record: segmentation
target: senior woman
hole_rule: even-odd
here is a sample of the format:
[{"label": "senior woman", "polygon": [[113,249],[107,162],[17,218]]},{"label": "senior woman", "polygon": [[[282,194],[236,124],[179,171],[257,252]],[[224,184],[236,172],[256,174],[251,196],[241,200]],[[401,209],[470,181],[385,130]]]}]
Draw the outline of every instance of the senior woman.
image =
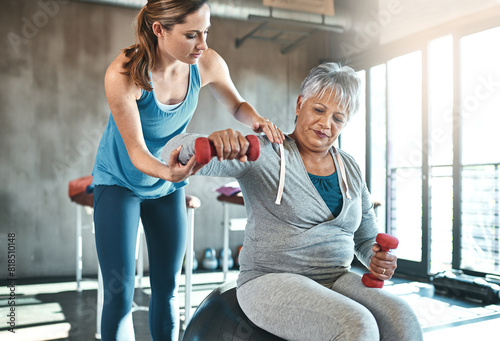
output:
[{"label": "senior woman", "polygon": [[[312,69],[303,83],[296,107],[296,126],[294,131],[286,137],[282,145],[273,144],[264,136],[259,136],[261,155],[256,162],[244,162],[249,143],[239,132],[228,130],[213,133],[208,137],[216,147],[225,150],[225,160],[212,159],[198,174],[236,178],[241,186],[248,217],[243,248],[240,255],[240,273],[238,278],[237,297],[242,310],[259,327],[288,340],[393,340],[397,341],[422,340],[422,331],[415,314],[405,301],[385,290],[365,287],[360,276],[349,269],[354,255],[380,280],[391,279],[396,267],[396,256],[382,251],[375,241],[378,229],[371,199],[359,168],[353,158],[333,145],[348,121],[359,107],[360,80],[352,68],[334,63],[325,63]],[[194,142],[198,135],[186,134],[172,139],[163,150],[164,160],[176,147],[183,146],[178,160],[185,165],[194,154]]]}]

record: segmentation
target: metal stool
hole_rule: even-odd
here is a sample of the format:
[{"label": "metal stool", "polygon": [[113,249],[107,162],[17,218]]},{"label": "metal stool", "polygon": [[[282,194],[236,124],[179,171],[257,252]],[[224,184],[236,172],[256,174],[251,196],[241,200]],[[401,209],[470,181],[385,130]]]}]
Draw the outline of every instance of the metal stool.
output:
[{"label": "metal stool", "polygon": [[240,191],[239,193],[229,196],[222,194],[217,197],[218,201],[222,202],[223,206],[223,221],[224,229],[223,252],[223,277],[224,283],[227,279],[228,267],[229,232],[234,231],[242,231],[245,229],[247,218],[234,218],[230,219],[229,214],[229,204],[244,205],[244,200]]}]

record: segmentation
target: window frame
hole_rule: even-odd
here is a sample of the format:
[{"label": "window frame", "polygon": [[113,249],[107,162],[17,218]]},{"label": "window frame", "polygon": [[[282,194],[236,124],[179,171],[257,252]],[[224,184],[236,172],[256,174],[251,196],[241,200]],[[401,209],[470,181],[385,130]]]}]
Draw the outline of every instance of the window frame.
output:
[{"label": "window frame", "polygon": [[[461,144],[462,124],[460,113],[461,76],[460,71],[460,42],[463,37],[500,26],[500,14],[496,11],[483,11],[463,18],[458,19],[387,44],[373,48],[352,57],[347,63],[357,70],[365,70],[366,98],[366,125],[367,129],[365,170],[367,186],[371,190],[371,168],[372,162],[370,153],[372,112],[370,106],[370,88],[371,80],[370,69],[381,64],[385,64],[392,59],[416,51],[421,51],[422,55],[422,210],[422,260],[420,264],[403,260],[399,260],[398,272],[415,278],[428,278],[430,274],[430,237],[431,202],[429,146],[430,130],[429,107],[428,47],[430,42],[441,37],[448,35],[452,35],[453,45],[453,135],[453,245],[452,269],[461,269],[462,225],[462,208],[461,204],[462,196],[461,186],[462,172],[462,148]],[[386,224],[383,228],[387,231],[387,223],[390,219],[389,205],[386,205]],[[485,273],[470,270],[462,269],[466,273],[477,275],[485,275]],[[386,190],[386,202],[389,202],[390,191]],[[385,179],[387,185],[387,175]]]}]

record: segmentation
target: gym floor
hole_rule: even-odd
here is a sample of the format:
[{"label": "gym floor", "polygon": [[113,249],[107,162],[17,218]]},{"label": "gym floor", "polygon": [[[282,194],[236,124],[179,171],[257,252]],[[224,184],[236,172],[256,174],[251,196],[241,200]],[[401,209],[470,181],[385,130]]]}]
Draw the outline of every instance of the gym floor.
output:
[{"label": "gym floor", "polygon": [[[59,340],[86,341],[94,339],[96,328],[96,304],[97,282],[92,279],[83,280],[83,292],[76,292],[76,284],[73,279],[60,279],[42,282],[20,283],[16,286],[16,325],[15,334],[8,331],[5,321],[0,324],[0,340],[27,341]],[[405,298],[414,308],[424,328],[424,341],[434,341],[446,339],[458,341],[473,338],[477,340],[487,340],[498,334],[498,326],[500,322],[500,305],[483,305],[478,302],[460,300],[435,294],[431,284],[396,278],[384,285],[384,290],[389,290]],[[219,272],[196,272],[193,277],[193,288],[192,301],[195,308],[214,288],[223,283],[223,274]],[[147,311],[139,309],[133,313],[136,341],[146,341],[151,340],[148,329]],[[148,277],[144,277],[142,288],[136,288],[135,302],[139,307],[148,305],[150,292]],[[8,303],[6,286],[0,287],[0,315],[5,320],[10,311]],[[183,275],[179,292],[181,319],[184,313],[184,277]],[[238,271],[229,271],[228,280],[237,279]]]}]

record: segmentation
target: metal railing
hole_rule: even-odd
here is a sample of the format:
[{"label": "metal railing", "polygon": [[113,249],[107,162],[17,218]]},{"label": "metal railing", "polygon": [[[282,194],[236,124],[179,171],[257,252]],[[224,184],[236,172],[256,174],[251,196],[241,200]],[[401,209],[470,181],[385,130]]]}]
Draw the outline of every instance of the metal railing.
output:
[{"label": "metal railing", "polygon": [[[459,218],[461,222],[461,268],[478,272],[500,274],[500,163],[465,165],[461,167],[461,214]],[[410,208],[406,207],[413,199],[422,200],[421,191],[410,193],[404,191],[398,186],[406,186],[410,188],[421,188],[420,168],[391,168],[389,178],[390,184],[388,217],[387,221],[391,230],[404,238],[404,233],[415,233],[405,228],[409,224],[415,228],[422,228],[421,222],[415,225],[416,211],[426,207],[430,207],[430,215],[431,257],[431,269],[443,270],[452,267],[453,205],[453,183],[452,165],[430,167],[431,185],[430,205],[424,202],[416,207]],[[422,244],[415,240],[414,245],[418,244],[421,253]],[[402,173],[406,175],[404,179],[399,178]],[[418,248],[412,253],[418,253]],[[407,184],[414,181],[414,185]]]}]

